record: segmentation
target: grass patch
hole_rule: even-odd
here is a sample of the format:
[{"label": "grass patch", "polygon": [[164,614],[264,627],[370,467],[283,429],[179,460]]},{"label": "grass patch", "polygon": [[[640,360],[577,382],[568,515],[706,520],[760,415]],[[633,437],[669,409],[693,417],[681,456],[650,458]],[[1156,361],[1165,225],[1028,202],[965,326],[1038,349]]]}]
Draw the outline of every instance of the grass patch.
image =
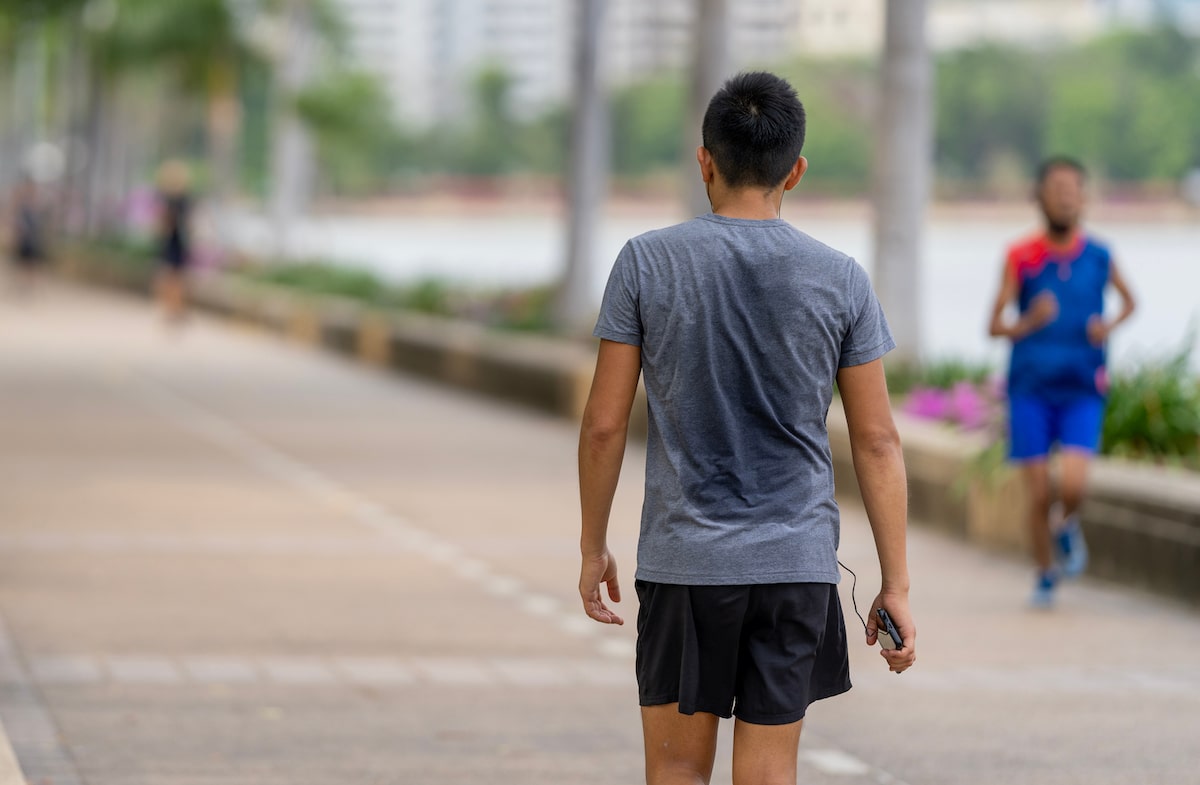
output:
[{"label": "grass patch", "polygon": [[246,266],[234,271],[252,280],[296,289],[310,294],[344,297],[386,310],[400,310],[467,320],[500,330],[551,333],[555,330],[551,316],[555,289],[551,286],[524,288],[479,288],[456,285],[439,278],[425,278],[407,285],[390,284],[369,271],[317,261],[298,263]]}]

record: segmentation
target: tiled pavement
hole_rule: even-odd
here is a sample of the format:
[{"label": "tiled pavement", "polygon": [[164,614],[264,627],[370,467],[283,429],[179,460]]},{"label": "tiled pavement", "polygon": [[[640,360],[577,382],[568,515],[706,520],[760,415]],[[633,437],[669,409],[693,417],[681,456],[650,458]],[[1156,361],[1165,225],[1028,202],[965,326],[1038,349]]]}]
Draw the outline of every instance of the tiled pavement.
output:
[{"label": "tiled pavement", "polygon": [[[31,783],[629,783],[641,780],[641,751],[631,659],[634,631],[592,625],[577,611],[574,428],[568,423],[323,356],[237,327],[196,319],[180,333],[166,332],[142,303],[54,286],[28,302],[0,302],[0,717]],[[801,783],[865,783],[1197,783],[1194,746],[1200,727],[1200,617],[1165,601],[1088,581],[1067,588],[1058,612],[1034,615],[1021,606],[1030,580],[1025,566],[914,528],[910,545],[921,652],[916,669],[894,678],[866,646],[853,646],[854,691],[813,707],[802,741]],[[612,541],[630,589],[642,454],[634,447],[615,508]],[[840,556],[860,574],[859,602],[869,601],[874,559],[862,513],[847,508]],[[725,729],[715,782],[728,781],[729,751]]]}]

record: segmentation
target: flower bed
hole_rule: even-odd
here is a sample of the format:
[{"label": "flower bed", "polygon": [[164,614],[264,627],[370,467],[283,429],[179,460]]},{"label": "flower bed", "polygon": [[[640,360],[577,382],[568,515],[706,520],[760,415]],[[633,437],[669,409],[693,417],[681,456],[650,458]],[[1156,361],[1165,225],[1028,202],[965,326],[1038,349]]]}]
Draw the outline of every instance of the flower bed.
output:
[{"label": "flower bed", "polygon": [[[1193,343],[1190,336],[1177,350],[1164,358],[1148,358],[1133,368],[1112,372],[1101,441],[1100,454],[1136,461],[1200,471],[1200,382],[1189,372],[1188,361]],[[1007,406],[1004,380],[982,367],[958,361],[935,363],[914,377],[900,404],[900,409],[915,418],[947,424],[960,431],[985,434],[989,445],[987,451],[997,455],[981,456],[981,466],[993,467],[1002,462],[1007,431]]]}]

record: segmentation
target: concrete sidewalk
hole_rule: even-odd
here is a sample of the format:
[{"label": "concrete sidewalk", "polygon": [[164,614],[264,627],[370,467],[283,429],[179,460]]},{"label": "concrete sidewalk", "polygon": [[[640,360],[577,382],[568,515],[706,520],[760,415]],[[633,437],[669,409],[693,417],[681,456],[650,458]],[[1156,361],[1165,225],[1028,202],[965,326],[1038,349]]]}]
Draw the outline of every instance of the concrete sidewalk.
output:
[{"label": "concrete sidewalk", "polygon": [[[64,288],[49,288],[30,301],[0,303],[0,717],[30,783],[628,783],[641,781],[641,743],[632,673],[633,627],[601,628],[577,611],[577,524],[573,427],[548,417],[357,366],[202,318],[173,334],[141,303]],[[914,529],[910,545],[921,658],[913,672],[891,677],[874,651],[854,646],[852,694],[813,707],[803,741],[802,783],[1196,783],[1194,740],[1200,736],[1200,618],[1161,600],[1093,583],[1069,586],[1056,613],[1035,615],[1022,607],[1031,579],[1026,567]],[[631,448],[614,514],[612,542],[631,590],[643,453]],[[878,583],[869,531],[859,511],[847,508],[840,555],[860,575],[859,604],[868,604]],[[729,781],[726,745],[714,782]],[[631,597],[622,608],[630,623],[637,612]]]}]

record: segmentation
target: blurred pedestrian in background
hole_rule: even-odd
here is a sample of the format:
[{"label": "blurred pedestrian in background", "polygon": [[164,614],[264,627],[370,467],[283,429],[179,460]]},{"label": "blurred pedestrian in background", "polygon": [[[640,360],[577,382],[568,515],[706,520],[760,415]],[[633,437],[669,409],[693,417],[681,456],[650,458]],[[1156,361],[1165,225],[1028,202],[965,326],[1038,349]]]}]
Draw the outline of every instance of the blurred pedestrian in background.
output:
[{"label": "blurred pedestrian in background", "polygon": [[[1106,345],[1110,332],[1134,312],[1134,299],[1108,248],[1082,230],[1080,220],[1085,201],[1085,168],[1068,157],[1055,157],[1042,162],[1037,174],[1036,194],[1045,230],[1010,247],[990,319],[989,334],[1012,340],[1008,388],[1010,412],[1010,457],[1021,465],[1030,500],[1028,523],[1037,574],[1031,604],[1042,609],[1053,605],[1057,585],[1063,577],[1077,577],[1087,566],[1087,550],[1078,516],[1090,462],[1099,446],[1107,390]],[[1053,501],[1048,459],[1054,445],[1060,448],[1059,503]],[[1121,296],[1121,311],[1110,320],[1104,317],[1104,297],[1109,285]],[[1010,303],[1016,305],[1019,317],[1012,321],[1004,315]]]},{"label": "blurred pedestrian in background", "polygon": [[192,200],[190,189],[190,173],[186,164],[177,160],[169,160],[161,166],[158,175],[158,202],[157,237],[159,268],[156,284],[156,295],[164,316],[172,323],[179,323],[186,316],[186,274],[192,253],[190,231]]},{"label": "blurred pedestrian in background", "polygon": [[34,288],[39,269],[45,261],[47,253],[45,231],[45,210],[37,184],[32,177],[25,176],[13,193],[11,224],[11,257],[15,270],[15,289],[25,294]]}]

